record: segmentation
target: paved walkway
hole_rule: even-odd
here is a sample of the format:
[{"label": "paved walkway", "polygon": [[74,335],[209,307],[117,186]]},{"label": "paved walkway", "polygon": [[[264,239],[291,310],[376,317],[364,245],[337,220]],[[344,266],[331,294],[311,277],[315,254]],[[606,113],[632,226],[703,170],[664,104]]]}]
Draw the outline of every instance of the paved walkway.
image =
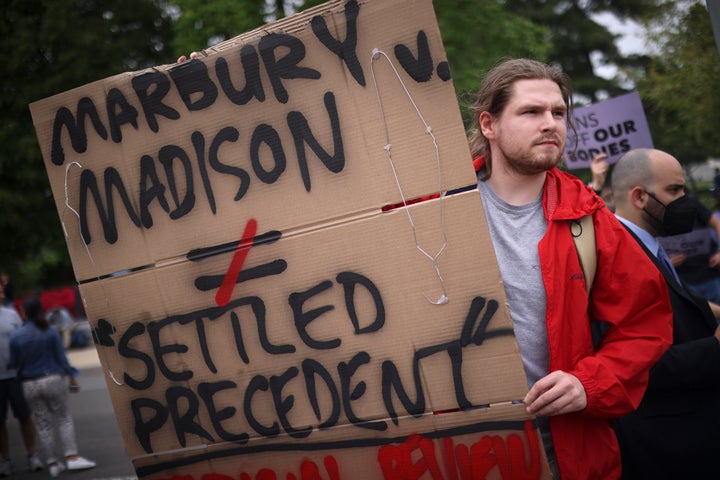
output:
[{"label": "paved walkway", "polygon": [[87,347],[75,349],[67,349],[66,352],[69,362],[72,366],[80,370],[88,368],[99,367],[100,363],[97,351],[93,343]]}]

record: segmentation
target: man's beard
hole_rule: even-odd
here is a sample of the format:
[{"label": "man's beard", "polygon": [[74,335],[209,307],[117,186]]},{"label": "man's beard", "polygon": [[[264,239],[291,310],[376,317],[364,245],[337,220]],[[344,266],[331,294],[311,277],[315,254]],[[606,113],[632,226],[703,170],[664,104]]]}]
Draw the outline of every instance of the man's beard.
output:
[{"label": "man's beard", "polygon": [[545,172],[557,166],[561,162],[563,150],[561,149],[555,154],[535,154],[531,153],[521,157],[506,157],[507,165],[514,171],[523,175],[533,175]]},{"label": "man's beard", "polygon": [[[523,175],[534,175],[546,172],[560,164],[564,150],[564,143],[558,135],[551,134],[534,139],[529,150],[517,151],[513,151],[512,147],[504,150],[500,144],[508,168],[517,173]],[[546,150],[537,148],[542,142],[554,141],[558,148],[555,152],[550,149]]]}]

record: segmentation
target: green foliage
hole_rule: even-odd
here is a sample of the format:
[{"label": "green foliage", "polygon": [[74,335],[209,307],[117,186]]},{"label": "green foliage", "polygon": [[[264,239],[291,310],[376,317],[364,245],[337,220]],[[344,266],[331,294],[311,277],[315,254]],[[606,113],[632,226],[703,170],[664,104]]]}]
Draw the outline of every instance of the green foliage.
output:
[{"label": "green foliage", "polygon": [[685,164],[703,161],[710,157],[720,157],[720,131],[717,127],[720,123],[720,94],[717,89],[720,76],[720,64],[707,9],[702,3],[695,3],[682,13],[666,16],[663,25],[668,26],[667,21],[675,24],[674,28],[660,28],[661,36],[656,37],[660,51],[649,60],[644,70],[634,72],[653,136],[655,146],[671,153]]},{"label": "green foliage", "polygon": [[265,20],[264,0],[216,0],[209,2],[205,0],[174,0],[169,4],[170,10],[177,19],[174,26],[175,34],[172,49],[176,57],[206,48],[220,42],[234,37],[244,32],[249,31],[263,24]]},{"label": "green foliage", "polygon": [[592,58],[595,57],[600,65],[613,64],[632,64],[632,59],[623,59],[614,42],[615,36],[592,18],[592,14],[606,12],[618,15],[622,18],[640,19],[653,12],[659,0],[505,0],[505,5],[507,10],[522,16],[540,25],[545,25],[549,28],[552,47],[550,54],[550,61],[560,66],[572,78],[574,93],[587,97],[592,103],[606,96],[614,97],[627,91],[614,80],[608,80],[595,74]]},{"label": "green foliage", "polygon": [[206,0],[170,0],[167,6],[175,18],[175,39],[173,43],[173,51],[177,57],[212,46],[218,43],[254,29],[268,22],[285,17],[290,14],[324,3],[324,0],[312,0],[289,2],[285,0],[214,0],[210,3]]},{"label": "green foliage", "polygon": [[467,120],[468,115],[464,108],[466,104],[470,103],[472,94],[478,89],[482,78],[487,71],[501,59],[507,57],[526,57],[547,62],[551,46],[548,30],[523,17],[507,12],[500,1],[494,0],[479,2],[472,0],[434,0],[434,6],[445,49],[452,73],[454,85],[464,110],[463,115]]},{"label": "green foliage", "polygon": [[73,275],[56,208],[52,196],[28,106],[32,102],[127,70],[160,63],[165,57],[165,46],[172,38],[170,23],[163,18],[161,10],[150,0],[6,0],[0,13],[0,60],[4,66],[0,84],[0,201],[3,211],[0,215],[0,268],[9,270],[19,289],[72,282]]}]

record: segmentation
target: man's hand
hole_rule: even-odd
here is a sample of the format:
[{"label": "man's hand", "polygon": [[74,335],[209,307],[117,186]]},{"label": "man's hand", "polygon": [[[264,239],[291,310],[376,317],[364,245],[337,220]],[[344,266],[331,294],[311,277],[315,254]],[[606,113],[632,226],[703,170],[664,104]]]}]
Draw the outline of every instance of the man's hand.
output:
[{"label": "man's hand", "polygon": [[189,59],[193,59],[197,58],[198,54],[198,52],[192,52],[188,57],[184,55],[180,56],[177,60],[177,63],[181,63],[186,61]]},{"label": "man's hand", "polygon": [[609,164],[606,159],[607,155],[601,152],[595,155],[591,162],[590,168],[592,176],[592,187],[597,193],[603,188],[609,168]]},{"label": "man's hand", "polygon": [[687,257],[684,253],[678,252],[679,253],[675,253],[668,255],[668,256],[671,262],[674,267],[678,267],[684,263]]},{"label": "man's hand", "polygon": [[720,267],[720,252],[716,252],[710,256],[709,259],[708,264],[710,268],[716,268]]},{"label": "man's hand", "polygon": [[583,385],[575,376],[562,371],[554,371],[536,382],[524,398],[528,413],[543,416],[549,416],[569,413],[583,410],[587,404],[587,398]]}]

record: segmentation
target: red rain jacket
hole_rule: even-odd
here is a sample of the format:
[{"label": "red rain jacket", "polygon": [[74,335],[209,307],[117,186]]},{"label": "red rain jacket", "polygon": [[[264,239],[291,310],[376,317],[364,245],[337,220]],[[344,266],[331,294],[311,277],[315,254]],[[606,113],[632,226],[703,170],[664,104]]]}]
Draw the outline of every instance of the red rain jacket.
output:
[{"label": "red rain jacket", "polygon": [[[549,371],[561,370],[577,377],[583,385],[587,396],[587,406],[583,411],[550,417],[550,426],[558,464],[563,480],[613,479],[620,477],[621,469],[619,447],[613,430],[608,420],[625,415],[638,407],[647,386],[649,370],[672,343],[672,312],[665,281],[660,273],[638,244],[607,208],[599,197],[574,176],[555,168],[548,171],[543,194],[543,207],[548,223],[547,231],[538,246],[542,274],[547,297],[546,318],[549,352]],[[597,269],[589,301],[583,274],[569,227],[569,221],[589,214],[593,215],[597,254]],[[593,318],[609,322],[612,326],[605,335],[597,353],[593,350],[588,313]],[[475,162],[476,171],[483,167],[483,158],[477,158]]]}]

